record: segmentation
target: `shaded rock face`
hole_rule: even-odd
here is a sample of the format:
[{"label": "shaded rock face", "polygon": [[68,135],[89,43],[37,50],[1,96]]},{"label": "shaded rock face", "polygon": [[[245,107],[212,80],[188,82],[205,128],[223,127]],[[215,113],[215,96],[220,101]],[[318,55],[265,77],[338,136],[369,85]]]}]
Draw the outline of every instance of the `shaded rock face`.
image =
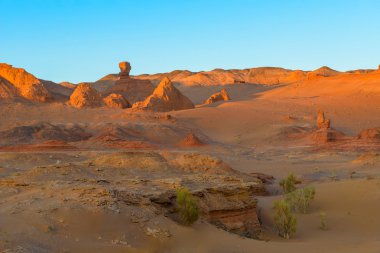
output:
[{"label": "shaded rock face", "polygon": [[358,136],[359,139],[368,140],[380,140],[380,128],[373,128],[369,129],[366,129],[360,132]]},{"label": "shaded rock face", "polygon": [[221,101],[226,101],[231,100],[231,99],[226,89],[222,89],[221,91],[210,96],[204,103],[205,104],[210,104],[215,103]]},{"label": "shaded rock face", "polygon": [[330,120],[326,118],[323,111],[321,110],[318,111],[317,122],[317,128],[320,129],[326,129],[330,128]]},{"label": "shaded rock face", "polygon": [[121,109],[130,107],[130,105],[129,103],[122,95],[113,93],[104,98],[103,100],[106,106],[112,108],[121,108]]},{"label": "shaded rock face", "polygon": [[148,80],[143,80],[131,78],[129,74],[131,69],[131,65],[127,62],[120,62],[119,65],[121,71],[119,74],[119,79],[115,83],[115,84],[105,90],[102,94],[105,96],[107,96],[113,93],[122,95],[125,98],[132,104],[139,101],[142,101],[148,97],[154,91],[154,87],[152,83]]},{"label": "shaded rock face", "polygon": [[15,87],[20,95],[26,99],[31,101],[38,102],[46,102],[50,100],[51,96],[48,91],[44,86],[41,81],[34,76],[23,69],[19,68],[15,68],[10,65],[4,63],[0,63],[0,76],[2,77]]},{"label": "shaded rock face", "polygon": [[78,85],[70,97],[70,99],[69,104],[74,107],[78,108],[89,107],[99,107],[103,105],[103,100],[101,94],[95,89],[88,84],[83,83],[83,84]]},{"label": "shaded rock face", "polygon": [[16,99],[19,95],[17,89],[10,83],[5,79],[1,77],[0,78],[0,100],[8,100],[8,101]]},{"label": "shaded rock face", "polygon": [[176,88],[175,88],[169,78],[165,77],[160,83],[154,91],[153,94],[148,97],[145,101],[134,104],[133,107],[134,108],[146,110],[157,111],[163,112],[168,111],[179,110],[190,109],[194,108],[194,104]]}]

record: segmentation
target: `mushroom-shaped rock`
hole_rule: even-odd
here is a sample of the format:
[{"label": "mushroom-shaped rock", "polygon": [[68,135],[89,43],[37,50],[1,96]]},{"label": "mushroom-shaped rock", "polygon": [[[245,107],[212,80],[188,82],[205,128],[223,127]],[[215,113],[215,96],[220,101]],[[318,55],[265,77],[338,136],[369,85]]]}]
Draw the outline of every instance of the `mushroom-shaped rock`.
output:
[{"label": "mushroom-shaped rock", "polygon": [[221,91],[210,96],[204,103],[205,104],[210,104],[215,103],[221,101],[226,101],[231,100],[231,99],[226,89],[222,89]]},{"label": "mushroom-shaped rock", "polygon": [[118,79],[115,84],[109,87],[101,93],[103,96],[107,96],[113,93],[122,95],[128,102],[132,103],[136,103],[136,102],[145,100],[149,96],[151,95],[155,88],[153,84],[148,80],[137,79],[129,77],[129,71],[131,70],[131,66],[129,62],[120,62],[119,65],[121,71],[119,74]]},{"label": "mushroom-shaped rock", "polygon": [[119,73],[124,73],[128,75],[128,77],[131,69],[131,66],[129,62],[121,62],[120,61],[119,66],[121,72]]},{"label": "mushroom-shaped rock", "polygon": [[162,78],[162,80],[154,91],[153,94],[146,98],[144,101],[133,104],[133,108],[147,110],[164,112],[165,111],[181,110],[194,108],[194,104],[192,103],[190,99],[185,96],[176,88],[174,86],[168,77]]},{"label": "mushroom-shaped rock", "polygon": [[0,76],[4,78],[7,82],[11,84],[17,89],[19,94],[23,97],[29,100],[37,102],[45,102],[49,101],[52,97],[51,95],[39,79],[38,79],[33,75],[21,68],[15,68],[10,65],[4,63],[0,63]]},{"label": "mushroom-shaped rock", "polygon": [[74,107],[78,108],[89,107],[99,107],[103,105],[103,101],[100,93],[94,88],[91,85],[84,83],[80,84],[80,86],[79,84],[70,97],[70,99],[69,104]]},{"label": "mushroom-shaped rock", "polygon": [[106,106],[112,108],[126,108],[130,107],[130,105],[128,101],[120,94],[117,94],[113,93],[104,98],[103,100]]}]

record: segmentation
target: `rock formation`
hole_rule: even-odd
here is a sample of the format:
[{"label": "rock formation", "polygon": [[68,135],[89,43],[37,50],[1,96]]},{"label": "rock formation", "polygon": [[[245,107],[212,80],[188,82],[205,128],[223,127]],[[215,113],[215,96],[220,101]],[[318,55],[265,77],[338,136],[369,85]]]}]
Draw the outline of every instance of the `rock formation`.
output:
[{"label": "rock formation", "polygon": [[326,66],[324,66],[320,68],[308,73],[307,75],[307,79],[310,80],[317,79],[315,78],[322,77],[327,77],[334,76],[338,74],[339,74],[339,72],[330,68]]},{"label": "rock formation", "polygon": [[70,97],[70,99],[69,104],[74,107],[78,108],[87,107],[99,107],[103,105],[103,102],[101,94],[95,89],[88,84],[81,84],[77,86],[77,87],[74,91]]},{"label": "rock formation", "polygon": [[307,72],[299,70],[294,70],[296,71],[281,68],[269,67],[261,67],[259,68],[244,69],[240,70],[234,69],[229,70],[219,69],[215,69],[211,71],[191,72],[187,70],[177,70],[167,73],[148,75],[142,75],[133,77],[139,79],[150,80],[155,83],[158,83],[163,77],[167,76],[175,83],[187,86],[198,85],[217,85],[236,84],[245,83],[269,85],[288,84],[304,80],[306,79]]},{"label": "rock formation", "polygon": [[107,96],[107,97],[103,99],[104,102],[107,107],[116,108],[126,108],[130,107],[130,105],[129,103],[122,95],[113,93]]},{"label": "rock formation", "polygon": [[136,108],[146,110],[159,111],[163,112],[166,111],[179,110],[190,109],[194,108],[194,104],[176,88],[175,88],[169,78],[165,77],[160,83],[154,91],[153,94],[148,97],[145,101],[134,104],[132,108]]},{"label": "rock formation", "polygon": [[369,128],[371,129],[366,129],[360,132],[358,137],[359,139],[370,140],[380,140],[380,128]]},{"label": "rock formation", "polygon": [[19,95],[17,89],[10,83],[6,80],[4,78],[0,77],[0,100],[13,100],[20,96]]},{"label": "rock formation", "polygon": [[330,128],[330,120],[326,118],[323,111],[321,110],[318,111],[317,122],[317,128],[320,129],[326,129]]},{"label": "rock formation", "polygon": [[193,133],[189,133],[181,142],[181,144],[182,146],[191,147],[201,146],[206,145]]},{"label": "rock formation", "polygon": [[221,101],[226,101],[231,100],[227,91],[225,90],[227,89],[222,89],[221,91],[210,96],[204,103],[205,104],[210,104]]},{"label": "rock formation", "polygon": [[[123,62],[119,63],[120,69],[119,78],[114,85],[112,85],[105,90],[102,94],[106,96],[113,93],[123,95],[123,97],[127,99],[130,103],[134,103],[140,101],[142,101],[152,94],[154,87],[152,83],[148,80],[143,80],[131,78],[129,72],[130,74],[131,67],[128,62]],[[103,81],[109,86],[110,81],[107,78]]]},{"label": "rock formation", "polygon": [[346,136],[341,132],[335,129],[331,128],[330,124],[330,120],[326,118],[323,111],[319,109],[317,119],[317,129],[312,135],[312,137],[316,143],[320,143],[321,144],[336,141],[340,139],[342,139]]},{"label": "rock formation", "polygon": [[48,91],[44,86],[41,81],[34,76],[23,69],[19,68],[15,68],[10,65],[4,63],[0,63],[0,76],[6,80],[16,88],[21,96],[29,100],[37,102],[46,102],[52,98]]}]

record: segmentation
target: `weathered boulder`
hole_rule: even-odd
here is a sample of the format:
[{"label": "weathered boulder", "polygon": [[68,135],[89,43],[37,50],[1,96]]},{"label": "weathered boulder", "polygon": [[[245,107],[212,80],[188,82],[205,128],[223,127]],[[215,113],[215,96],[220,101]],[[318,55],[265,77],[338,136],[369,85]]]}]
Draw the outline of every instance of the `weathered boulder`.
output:
[{"label": "weathered boulder", "polygon": [[78,108],[89,107],[99,107],[103,105],[103,100],[101,94],[89,84],[84,83],[79,85],[78,85],[70,97],[70,99],[69,104],[74,107]]},{"label": "weathered boulder", "polygon": [[107,96],[107,97],[103,99],[104,102],[107,107],[116,108],[126,108],[130,107],[130,105],[129,103],[122,95],[113,93]]},{"label": "weathered boulder", "polygon": [[221,101],[226,101],[231,100],[231,99],[226,89],[222,89],[221,91],[210,96],[204,103],[205,104],[210,104]]},{"label": "weathered boulder", "polygon": [[33,75],[21,68],[15,68],[10,65],[4,63],[0,63],[0,76],[2,77],[15,87],[20,95],[28,100],[38,102],[46,102],[50,100],[51,96],[40,80]]},{"label": "weathered boulder", "polygon": [[165,77],[159,84],[152,94],[142,102],[137,103],[133,105],[133,108],[155,111],[162,111],[160,112],[178,110],[190,109],[194,108],[194,104],[176,88],[174,86],[168,77]]}]

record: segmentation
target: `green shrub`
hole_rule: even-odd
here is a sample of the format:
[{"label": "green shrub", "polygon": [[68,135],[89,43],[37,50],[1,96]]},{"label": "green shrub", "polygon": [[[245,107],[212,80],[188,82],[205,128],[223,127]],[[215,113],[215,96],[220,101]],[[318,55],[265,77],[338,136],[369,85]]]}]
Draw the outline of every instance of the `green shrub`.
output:
[{"label": "green shrub", "polygon": [[320,229],[322,230],[326,230],[328,229],[327,222],[327,214],[324,212],[320,212]]},{"label": "green shrub", "polygon": [[312,187],[305,187],[305,188],[294,190],[296,191],[291,192],[286,195],[286,200],[289,204],[291,209],[296,212],[306,213],[310,210],[309,209],[311,202],[314,198],[315,194],[315,189]]},{"label": "green shrub", "polygon": [[292,173],[291,172],[288,176],[280,181],[279,184],[283,190],[284,193],[286,194],[291,192],[297,189],[295,185],[297,181],[295,175]]},{"label": "green shrub", "polygon": [[188,189],[184,188],[181,188],[176,191],[176,207],[179,213],[181,219],[186,225],[190,225],[192,224],[198,219],[199,215],[198,207],[196,201]]},{"label": "green shrub", "polygon": [[288,239],[295,234],[297,225],[297,221],[296,217],[292,214],[291,209],[288,203],[283,199],[274,202],[274,206],[275,212],[274,220],[275,226],[280,236],[286,239]]}]

